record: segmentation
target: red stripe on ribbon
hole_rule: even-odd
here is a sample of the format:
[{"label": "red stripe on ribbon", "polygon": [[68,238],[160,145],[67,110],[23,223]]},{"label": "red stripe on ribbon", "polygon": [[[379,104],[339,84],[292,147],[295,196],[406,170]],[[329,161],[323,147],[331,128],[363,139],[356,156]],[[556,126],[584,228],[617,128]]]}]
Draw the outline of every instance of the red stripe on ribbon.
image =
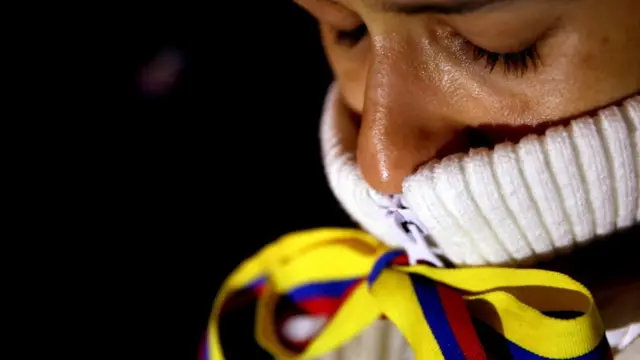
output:
[{"label": "red stripe on ribbon", "polygon": [[460,293],[449,287],[441,284],[435,284],[443,307],[450,326],[459,346],[467,360],[487,360],[487,356],[474,328],[471,317]]},{"label": "red stripe on ribbon", "polygon": [[409,259],[407,254],[405,253],[403,254],[398,256],[394,258],[391,262],[392,265],[408,265],[409,263]]},{"label": "red stripe on ribbon", "polygon": [[329,297],[313,297],[297,303],[298,306],[308,314],[317,315],[333,316],[347,299],[353,291],[362,281],[356,281],[342,294],[342,296],[337,298]]},{"label": "red stripe on ribbon", "polygon": [[308,314],[317,315],[333,315],[342,304],[343,302],[341,298],[318,297],[299,302],[297,305]]}]

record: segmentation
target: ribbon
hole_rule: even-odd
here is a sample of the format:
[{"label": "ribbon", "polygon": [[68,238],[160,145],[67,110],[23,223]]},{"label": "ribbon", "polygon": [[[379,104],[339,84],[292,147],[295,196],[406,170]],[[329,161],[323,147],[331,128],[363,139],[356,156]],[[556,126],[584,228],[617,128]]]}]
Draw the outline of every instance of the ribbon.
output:
[{"label": "ribbon", "polygon": [[[370,235],[358,230],[348,229],[324,228],[288,234],[266,247],[252,258],[242,263],[225,281],[216,299],[210,320],[202,359],[224,360],[218,332],[218,320],[232,294],[250,291],[257,297],[256,341],[277,359],[286,360],[311,359],[338,349],[378,319],[385,318],[393,322],[409,343],[417,360],[551,359],[603,360],[612,358],[602,323],[590,292],[582,285],[563,274],[533,269],[516,269],[489,267],[452,269],[435,268],[427,265],[410,265],[404,251],[389,249]],[[327,320],[311,340],[300,344],[287,343],[281,335],[277,306],[282,301],[289,303],[299,314],[320,315]]]}]

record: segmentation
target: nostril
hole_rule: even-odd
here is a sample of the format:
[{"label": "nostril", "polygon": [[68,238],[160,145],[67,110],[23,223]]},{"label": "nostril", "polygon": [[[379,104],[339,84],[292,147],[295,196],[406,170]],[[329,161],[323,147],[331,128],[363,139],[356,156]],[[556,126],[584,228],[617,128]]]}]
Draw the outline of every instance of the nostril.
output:
[{"label": "nostril", "polygon": [[480,130],[473,128],[466,128],[465,133],[467,139],[468,145],[470,149],[477,148],[491,148],[493,145],[491,138],[484,132]]},{"label": "nostril", "polygon": [[484,146],[484,144],[488,143],[488,139],[480,132],[470,128],[466,128],[454,136],[451,136],[447,142],[442,143],[435,153],[435,156],[431,157],[428,161],[421,163],[413,170],[414,172],[431,160],[440,160],[451,155],[468,152],[471,148]]},{"label": "nostril", "polygon": [[358,136],[358,140],[356,156],[364,180],[375,190],[386,195],[398,194],[402,192],[402,184],[407,177],[415,173],[419,168],[432,160],[441,159],[450,155],[469,151],[472,140],[476,144],[481,144],[486,140],[478,134],[454,127],[442,127],[433,132],[427,132],[414,128],[401,129],[391,128],[373,128],[365,123]]},{"label": "nostril", "polygon": [[[487,132],[474,128],[467,127],[463,130],[459,136],[453,138],[442,146],[436,153],[435,159],[439,160],[451,155],[462,153],[466,153],[475,148],[492,148],[495,144]],[[414,171],[418,171],[417,167]],[[420,164],[419,167],[425,164]]]}]

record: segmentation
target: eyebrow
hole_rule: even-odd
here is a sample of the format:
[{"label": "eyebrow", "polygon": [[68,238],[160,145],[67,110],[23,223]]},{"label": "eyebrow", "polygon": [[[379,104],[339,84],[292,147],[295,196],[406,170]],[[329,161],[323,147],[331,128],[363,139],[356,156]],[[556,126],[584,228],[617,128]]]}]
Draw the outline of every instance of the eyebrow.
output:
[{"label": "eyebrow", "polygon": [[382,6],[385,11],[407,14],[413,14],[430,12],[444,14],[465,14],[478,11],[491,5],[513,1],[511,0],[435,0],[412,0],[408,3],[403,1],[398,2],[394,0],[381,0]]}]

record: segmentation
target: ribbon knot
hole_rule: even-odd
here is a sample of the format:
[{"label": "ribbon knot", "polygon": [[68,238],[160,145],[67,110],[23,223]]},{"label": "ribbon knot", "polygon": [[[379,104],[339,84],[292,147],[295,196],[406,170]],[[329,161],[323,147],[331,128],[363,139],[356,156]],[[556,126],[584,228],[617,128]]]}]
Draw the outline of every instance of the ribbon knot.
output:
[{"label": "ribbon knot", "polygon": [[[411,265],[405,251],[389,249],[365,232],[348,229],[317,229],[286,235],[240,265],[225,282],[216,300],[210,321],[204,359],[224,360],[218,336],[218,318],[234,293],[251,291],[257,299],[256,338],[259,344],[276,358],[289,360],[310,359],[338,349],[378,319],[385,318],[394,323],[409,343],[417,360],[555,359],[603,360],[612,358],[601,321],[590,293],[584,286],[562,274],[539,270],[495,268],[442,269],[419,264]],[[281,334],[286,319],[300,315],[314,317],[323,321],[309,322],[316,329],[309,339],[288,340]]]}]

